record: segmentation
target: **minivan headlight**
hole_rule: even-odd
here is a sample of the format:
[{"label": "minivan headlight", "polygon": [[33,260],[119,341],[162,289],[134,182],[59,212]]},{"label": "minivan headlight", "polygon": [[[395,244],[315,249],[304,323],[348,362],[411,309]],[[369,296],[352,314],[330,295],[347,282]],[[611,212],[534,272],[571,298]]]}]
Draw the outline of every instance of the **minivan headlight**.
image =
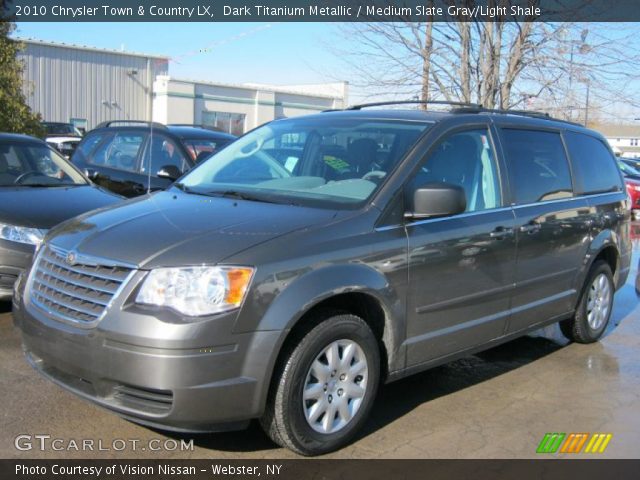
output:
[{"label": "minivan headlight", "polygon": [[151,270],[145,279],[135,301],[140,304],[166,307],[188,316],[201,316],[224,312],[238,308],[242,304],[255,270],[249,267],[206,267],[160,268]]},{"label": "minivan headlight", "polygon": [[47,230],[45,230],[34,228],[18,226],[0,223],[0,238],[11,241],[25,244],[29,244],[38,246],[42,241]]}]

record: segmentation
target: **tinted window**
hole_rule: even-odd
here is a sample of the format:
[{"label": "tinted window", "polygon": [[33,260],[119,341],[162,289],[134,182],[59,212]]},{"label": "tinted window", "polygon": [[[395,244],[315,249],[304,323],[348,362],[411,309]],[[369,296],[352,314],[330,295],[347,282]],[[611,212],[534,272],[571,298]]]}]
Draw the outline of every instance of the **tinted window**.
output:
[{"label": "tinted window", "polygon": [[81,184],[86,184],[85,179],[65,160],[57,153],[50,148],[42,145],[27,143],[0,143],[0,187],[9,185],[40,186],[55,186]]},{"label": "tinted window", "polygon": [[621,182],[619,173],[612,155],[606,146],[599,140],[587,135],[567,131],[564,135],[572,162],[576,181],[576,188],[579,193],[597,193],[621,189]]},{"label": "tinted window", "polygon": [[194,161],[199,162],[204,160],[227,144],[228,140],[198,139],[184,139],[183,142],[188,151]]},{"label": "tinted window", "polygon": [[175,166],[182,172],[186,171],[188,166],[187,160],[175,142],[171,139],[163,135],[155,134],[152,140],[146,147],[141,167],[141,172],[147,174],[150,164],[151,174],[155,176],[163,168],[169,166]]},{"label": "tinted window", "polygon": [[103,133],[95,133],[89,135],[82,141],[80,143],[76,151],[80,153],[83,158],[87,158],[99,142],[100,142],[109,134]]},{"label": "tinted window", "polygon": [[525,204],[571,197],[572,193],[571,174],[561,138],[559,133],[514,129],[504,129],[502,133],[506,154],[512,173],[512,185],[515,202],[519,204]]},{"label": "tinted window", "polygon": [[412,181],[409,189],[410,193],[426,183],[440,182],[458,185],[464,188],[467,201],[467,211],[477,211],[495,208],[501,206],[501,197],[498,170],[487,129],[481,129],[456,133],[448,137],[438,145],[435,151],[428,157],[418,173]]},{"label": "tinted window", "polygon": [[119,132],[113,137],[100,145],[88,159],[89,163],[121,170],[130,171],[134,171],[136,167],[136,160],[140,149],[145,139],[146,135],[137,133],[125,132]]}]

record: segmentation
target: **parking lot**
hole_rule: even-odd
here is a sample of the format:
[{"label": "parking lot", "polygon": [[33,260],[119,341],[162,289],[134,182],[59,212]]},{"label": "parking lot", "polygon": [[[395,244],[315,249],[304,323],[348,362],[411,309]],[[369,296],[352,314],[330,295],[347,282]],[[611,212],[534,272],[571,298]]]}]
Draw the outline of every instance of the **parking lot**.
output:
[{"label": "parking lot", "polygon": [[[383,387],[365,431],[355,443],[331,455],[337,458],[536,458],[536,448],[546,432],[600,432],[614,435],[607,449],[599,458],[637,458],[640,453],[640,373],[640,310],[636,285],[640,244],[636,249],[628,282],[617,295],[611,323],[604,340],[592,345],[567,344],[556,325],[530,336]],[[2,404],[0,458],[229,458],[296,458],[294,454],[271,443],[256,424],[247,431],[195,436],[193,451],[152,451],[144,447],[153,439],[157,447],[166,439],[189,439],[138,426],[77,398],[38,376],[22,358],[19,333],[13,328],[9,304],[0,304],[0,398]],[[39,450],[21,451],[15,448],[13,439],[20,434],[46,435],[63,440],[56,445],[63,451]],[[106,449],[80,452],[68,447],[71,440],[80,442],[87,438]],[[547,456],[572,456],[567,453]],[[137,442],[137,449],[133,452],[133,441]],[[573,457],[590,457],[584,453]],[[121,450],[122,440],[128,444]]]}]

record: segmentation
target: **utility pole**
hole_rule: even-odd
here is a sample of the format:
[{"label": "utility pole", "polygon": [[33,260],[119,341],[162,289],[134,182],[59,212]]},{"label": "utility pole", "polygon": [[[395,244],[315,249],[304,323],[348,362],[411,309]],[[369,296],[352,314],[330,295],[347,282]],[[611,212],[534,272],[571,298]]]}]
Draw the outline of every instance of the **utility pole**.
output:
[{"label": "utility pole", "polygon": [[590,85],[590,81],[587,80],[586,85],[587,88],[586,93],[585,115],[585,127],[589,128],[588,127],[589,109],[589,103]]}]

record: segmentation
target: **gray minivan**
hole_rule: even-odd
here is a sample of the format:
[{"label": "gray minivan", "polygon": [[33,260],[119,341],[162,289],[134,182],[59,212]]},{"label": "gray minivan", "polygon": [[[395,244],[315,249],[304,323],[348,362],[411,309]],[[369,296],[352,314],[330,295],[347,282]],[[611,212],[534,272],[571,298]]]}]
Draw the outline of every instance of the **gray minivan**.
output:
[{"label": "gray minivan", "polygon": [[533,113],[489,110],[469,105],[442,112],[357,107],[273,122],[253,130],[181,178],[171,189],[73,219],[48,232],[29,272],[19,280],[14,297],[14,319],[22,331],[25,355],[34,368],[59,385],[137,423],[182,432],[206,432],[245,427],[251,419],[259,419],[272,440],[303,455],[321,454],[343,446],[355,436],[367,418],[379,385],[509,340],[557,321],[568,338],[581,343],[595,342],[604,332],[611,314],[614,293],[628,277],[631,253],[629,200],[611,150],[601,134]]}]

